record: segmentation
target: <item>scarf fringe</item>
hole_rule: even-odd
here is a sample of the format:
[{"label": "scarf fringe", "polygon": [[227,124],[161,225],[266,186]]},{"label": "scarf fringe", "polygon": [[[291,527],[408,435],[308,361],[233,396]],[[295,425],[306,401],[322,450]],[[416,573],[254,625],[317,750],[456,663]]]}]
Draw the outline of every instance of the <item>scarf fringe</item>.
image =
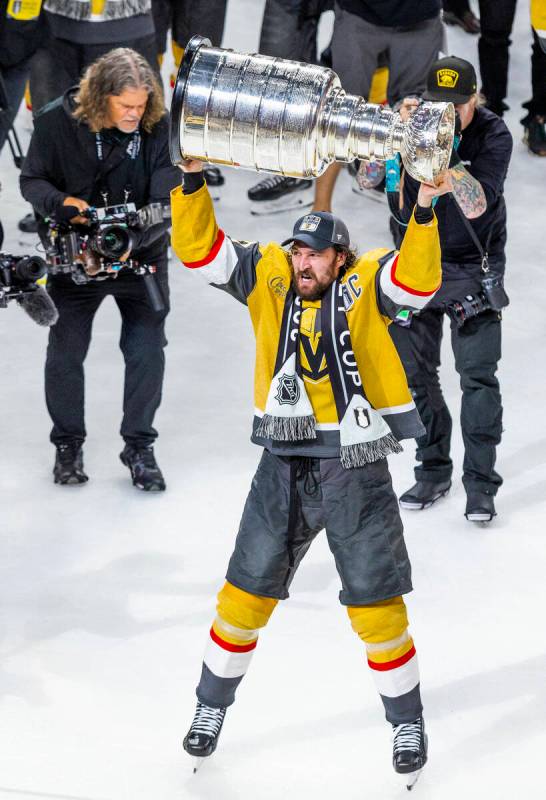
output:
[{"label": "scarf fringe", "polygon": [[276,417],[265,413],[255,432],[258,437],[280,441],[296,441],[316,438],[316,420],[314,415],[294,417]]},{"label": "scarf fringe", "polygon": [[347,469],[359,467],[379,460],[394,453],[399,453],[404,450],[392,432],[377,440],[364,443],[342,446],[340,449],[340,458],[343,467]]}]

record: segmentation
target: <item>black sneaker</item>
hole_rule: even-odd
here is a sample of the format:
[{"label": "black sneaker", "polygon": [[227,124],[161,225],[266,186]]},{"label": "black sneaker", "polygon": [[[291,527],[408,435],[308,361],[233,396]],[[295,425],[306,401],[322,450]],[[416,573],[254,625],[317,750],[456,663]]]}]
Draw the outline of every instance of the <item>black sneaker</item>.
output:
[{"label": "black sneaker", "polygon": [[183,741],[184,750],[195,758],[194,767],[194,773],[198,768],[202,759],[210,756],[215,751],[226,713],[226,707],[214,708],[198,702],[194,718],[189,731]]},{"label": "black sneaker", "polygon": [[206,182],[209,187],[216,187],[224,185],[225,181],[224,177],[219,168],[215,166],[205,166],[203,169],[203,175]]},{"label": "black sneaker", "polygon": [[130,469],[134,486],[144,491],[165,491],[166,485],[162,473],[155,459],[153,448],[152,446],[134,446],[126,443],[124,450],[120,454],[121,462]]},{"label": "black sneaker", "polygon": [[252,215],[266,215],[311,206],[314,198],[313,181],[279,175],[270,175],[247,191],[247,195],[252,204],[251,211]]},{"label": "black sneaker", "polygon": [[422,510],[427,508],[448,493],[451,486],[451,480],[441,482],[423,481],[418,480],[414,486],[400,496],[399,501],[401,507],[408,510]]},{"label": "black sneaker", "polygon": [[542,116],[529,117],[524,123],[524,135],[523,140],[526,144],[529,150],[533,153],[540,156],[546,156],[546,118]]},{"label": "black sneaker", "polygon": [[38,223],[33,213],[28,213],[18,222],[18,226],[19,230],[25,233],[38,233]]},{"label": "black sneaker", "polygon": [[491,522],[496,513],[494,503],[494,497],[488,494],[479,492],[469,492],[467,496],[467,500],[465,516],[468,521],[482,523]]},{"label": "black sneaker", "polygon": [[428,739],[425,731],[423,718],[421,717],[411,723],[404,723],[393,726],[393,765],[396,772],[404,775],[407,788],[411,790],[427,760],[428,746]]},{"label": "black sneaker", "polygon": [[82,446],[78,443],[63,443],[56,446],[56,457],[53,471],[54,477],[54,483],[62,485],[82,485],[88,481],[88,477],[83,468],[83,453]]}]

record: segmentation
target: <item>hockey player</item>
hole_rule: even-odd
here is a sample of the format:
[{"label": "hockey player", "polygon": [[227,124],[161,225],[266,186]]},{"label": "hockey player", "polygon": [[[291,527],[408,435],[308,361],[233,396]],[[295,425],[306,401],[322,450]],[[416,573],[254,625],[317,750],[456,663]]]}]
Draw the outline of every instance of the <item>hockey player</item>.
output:
[{"label": "hockey player", "polygon": [[185,265],[248,306],[257,339],[253,441],[265,448],[247,502],[210,633],[197,692],[197,711],[183,745],[188,753],[201,759],[214,752],[227,708],[234,702],[235,692],[248,667],[262,627],[266,625],[279,600],[285,598],[297,568],[316,534],[324,527],[341,581],[340,602],[347,607],[352,627],[365,644],[368,662],[394,733],[393,767],[412,785],[427,758],[417,659],[402,595],[411,591],[411,573],[396,496],[393,491],[386,456],[401,449],[398,440],[414,436],[423,429],[388,329],[392,319],[404,320],[431,300],[441,282],[440,247],[431,198],[451,190],[450,178],[442,178],[438,186],[423,184],[400,253],[374,250],[356,259],[345,223],[327,212],[317,212],[300,218],[283,246],[242,243],[230,239],[218,228],[199,160],[185,163],[183,187],[172,190],[173,249]]}]

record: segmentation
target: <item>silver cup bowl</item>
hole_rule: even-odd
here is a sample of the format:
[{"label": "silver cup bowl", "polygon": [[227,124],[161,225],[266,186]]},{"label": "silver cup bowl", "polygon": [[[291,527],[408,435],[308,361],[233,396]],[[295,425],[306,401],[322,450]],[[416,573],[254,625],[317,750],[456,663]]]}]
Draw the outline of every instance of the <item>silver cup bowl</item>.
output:
[{"label": "silver cup bowl", "polygon": [[178,164],[187,159],[198,159],[218,164],[299,177],[318,177],[333,161],[350,162],[357,158],[384,161],[399,153],[409,174],[418,180],[432,182],[448,165],[452,148],[455,116],[451,103],[422,103],[405,124],[398,113],[345,92],[336,73],[326,68],[267,56],[242,54],[231,50],[211,47],[210,40],[195,35],[187,45],[176,81],[171,108],[170,152],[173,163]]}]

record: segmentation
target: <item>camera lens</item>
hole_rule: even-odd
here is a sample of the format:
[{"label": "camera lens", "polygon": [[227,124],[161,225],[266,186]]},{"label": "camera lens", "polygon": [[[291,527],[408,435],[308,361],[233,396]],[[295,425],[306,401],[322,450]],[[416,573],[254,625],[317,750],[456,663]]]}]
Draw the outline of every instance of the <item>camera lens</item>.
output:
[{"label": "camera lens", "polygon": [[46,262],[41,258],[37,256],[28,256],[18,260],[15,265],[15,274],[20,281],[27,282],[32,282],[36,281],[45,275],[47,269]]},{"label": "camera lens", "polygon": [[97,232],[91,239],[91,248],[105,257],[113,259],[117,259],[130,249],[131,240],[130,233],[127,228],[121,225],[107,225]]}]

